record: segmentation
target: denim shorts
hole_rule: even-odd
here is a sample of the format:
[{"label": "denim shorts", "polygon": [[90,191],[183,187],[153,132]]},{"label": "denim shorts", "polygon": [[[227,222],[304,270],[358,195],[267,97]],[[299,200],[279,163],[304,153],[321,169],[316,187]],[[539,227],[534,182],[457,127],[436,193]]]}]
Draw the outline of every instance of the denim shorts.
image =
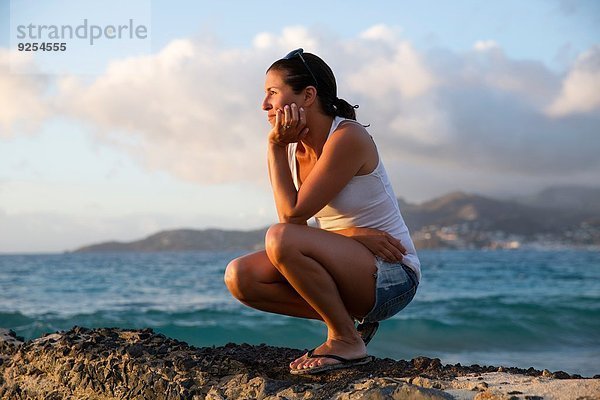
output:
[{"label": "denim shorts", "polygon": [[376,297],[374,306],[368,314],[362,319],[361,323],[381,321],[389,318],[396,314],[408,305],[412,300],[416,293],[419,282],[416,274],[411,268],[400,262],[393,263],[385,261],[379,257],[375,257],[377,270],[376,275]]}]

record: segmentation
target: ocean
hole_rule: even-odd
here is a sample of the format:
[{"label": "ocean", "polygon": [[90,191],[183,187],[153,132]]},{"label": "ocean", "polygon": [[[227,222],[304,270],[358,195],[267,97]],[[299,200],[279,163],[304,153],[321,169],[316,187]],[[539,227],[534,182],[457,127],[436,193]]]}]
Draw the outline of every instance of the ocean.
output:
[{"label": "ocean", "polygon": [[[590,377],[600,372],[600,252],[565,250],[556,251],[526,250],[502,251],[431,251],[420,251],[423,279],[414,301],[399,314],[383,322],[378,333],[369,346],[369,354],[396,359],[409,359],[419,356],[438,358],[444,363],[469,365],[474,364],[557,370]],[[258,312],[244,306],[230,296],[222,280],[226,264],[242,252],[187,252],[183,253],[147,253],[0,255],[0,327],[9,328],[28,339],[75,326],[138,328],[151,327],[156,331],[196,346],[217,346],[232,342],[304,348],[311,348],[323,342],[326,332],[323,323]]]}]

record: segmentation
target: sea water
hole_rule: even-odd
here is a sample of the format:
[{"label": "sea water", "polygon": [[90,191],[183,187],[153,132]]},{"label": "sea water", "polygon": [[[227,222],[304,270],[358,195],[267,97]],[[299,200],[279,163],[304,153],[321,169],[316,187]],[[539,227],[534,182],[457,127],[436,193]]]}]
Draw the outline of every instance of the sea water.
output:
[{"label": "sea water", "polygon": [[[397,359],[410,359],[417,356],[438,357],[445,363],[473,364],[557,370],[588,377],[600,373],[600,253],[591,251],[517,251],[424,251],[420,252],[423,279],[413,302],[396,316],[383,322],[368,350],[372,355]],[[152,328],[156,331],[196,346],[219,346],[229,342],[273,345],[300,348],[313,348],[324,340],[326,332],[323,323],[254,311],[233,299],[223,283],[223,274],[228,261],[238,256],[241,252],[187,252],[183,253],[122,253],[15,255],[0,255],[0,327],[9,328],[28,339],[39,337],[44,333],[70,329],[74,325],[93,327]]]}]

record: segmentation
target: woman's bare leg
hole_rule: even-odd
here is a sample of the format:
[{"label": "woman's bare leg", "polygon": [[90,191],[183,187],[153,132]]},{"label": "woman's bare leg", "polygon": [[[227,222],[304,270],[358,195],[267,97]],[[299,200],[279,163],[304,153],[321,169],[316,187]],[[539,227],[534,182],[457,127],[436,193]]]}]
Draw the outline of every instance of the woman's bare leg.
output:
[{"label": "woman's bare leg", "polygon": [[[224,280],[233,295],[248,306],[265,311],[298,317],[324,320],[328,327],[328,340],[315,350],[315,354],[333,354],[352,359],[365,355],[366,349],[355,329],[352,316],[363,316],[373,307],[375,280],[373,276],[375,268],[372,254],[356,241],[336,234],[305,226],[286,224],[276,224],[269,230],[266,240],[267,251],[256,252],[234,260],[228,265]],[[309,367],[334,362],[327,359],[308,359],[303,356],[289,365],[293,368]]]},{"label": "woman's bare leg", "polygon": [[264,250],[237,258],[230,262],[226,270],[224,279],[227,287],[234,297],[247,306],[263,311],[296,317],[322,320],[321,316],[294,290],[283,275],[272,264]]},{"label": "woman's bare leg", "polygon": [[[374,274],[376,270],[373,256],[367,248],[352,239],[319,229],[302,225],[288,224],[276,224],[268,230],[266,238],[266,253],[272,263],[291,286],[322,319],[327,324],[328,330],[327,341],[315,350],[315,354],[334,354],[350,359],[366,356],[366,348],[355,328],[352,316],[365,316],[369,311],[375,302],[375,281]],[[290,364],[291,368],[304,368],[338,362],[330,359],[309,359],[303,356]]]}]

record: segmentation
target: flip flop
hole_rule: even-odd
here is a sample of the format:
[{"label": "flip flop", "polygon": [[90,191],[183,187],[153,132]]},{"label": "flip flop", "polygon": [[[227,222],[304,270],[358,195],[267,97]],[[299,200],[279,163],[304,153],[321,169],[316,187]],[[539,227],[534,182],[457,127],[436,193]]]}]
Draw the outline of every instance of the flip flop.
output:
[{"label": "flip flop", "polygon": [[351,360],[335,355],[326,354],[320,355],[314,354],[314,349],[307,352],[307,358],[317,359],[318,358],[327,358],[339,361],[339,363],[323,365],[311,368],[299,369],[291,369],[289,373],[297,375],[310,375],[334,370],[343,369],[366,364],[373,360],[373,356],[367,356],[360,358]]},{"label": "flip flop", "polygon": [[363,341],[366,347],[374,336],[377,331],[379,326],[379,322],[365,322],[367,323],[358,324],[357,328],[356,328]]}]

